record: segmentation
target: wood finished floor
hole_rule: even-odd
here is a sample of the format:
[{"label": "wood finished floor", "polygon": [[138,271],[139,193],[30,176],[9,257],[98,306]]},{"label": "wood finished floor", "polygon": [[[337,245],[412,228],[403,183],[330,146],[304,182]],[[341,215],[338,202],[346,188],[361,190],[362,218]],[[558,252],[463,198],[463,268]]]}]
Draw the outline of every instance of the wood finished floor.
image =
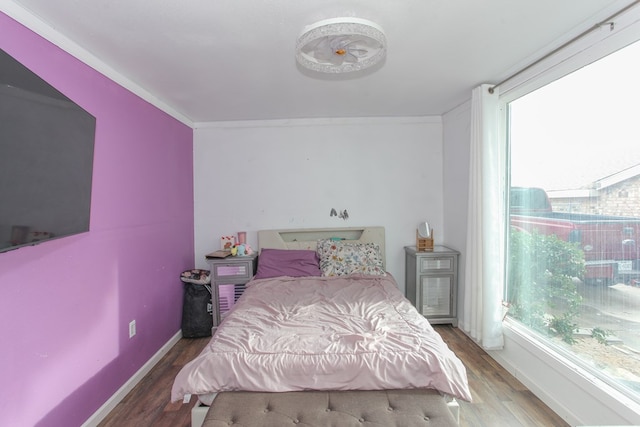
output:
[{"label": "wood finished floor", "polygon": [[[461,408],[460,427],[531,427],[535,426],[556,427],[570,426],[536,397],[522,384],[499,365],[486,353],[458,329],[447,325],[435,325],[434,327],[466,366],[473,399],[472,403],[460,402]],[[193,398],[190,404],[170,403],[169,394],[174,377],[183,365],[197,355],[210,339],[209,338],[181,339],[114,409],[99,425],[99,427],[190,427],[190,412],[197,399]]]}]

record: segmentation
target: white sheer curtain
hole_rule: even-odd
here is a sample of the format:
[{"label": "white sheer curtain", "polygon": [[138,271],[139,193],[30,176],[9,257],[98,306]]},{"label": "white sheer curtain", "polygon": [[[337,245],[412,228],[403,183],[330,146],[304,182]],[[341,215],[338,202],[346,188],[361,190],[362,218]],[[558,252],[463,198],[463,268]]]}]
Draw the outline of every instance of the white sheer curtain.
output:
[{"label": "white sheer curtain", "polygon": [[469,193],[464,295],[464,304],[459,326],[485,349],[499,349],[503,347],[502,324],[502,299],[504,276],[504,178],[506,169],[504,144],[498,134],[499,126],[499,109],[497,88],[492,95],[488,90],[491,85],[481,85],[472,91],[471,120]]}]

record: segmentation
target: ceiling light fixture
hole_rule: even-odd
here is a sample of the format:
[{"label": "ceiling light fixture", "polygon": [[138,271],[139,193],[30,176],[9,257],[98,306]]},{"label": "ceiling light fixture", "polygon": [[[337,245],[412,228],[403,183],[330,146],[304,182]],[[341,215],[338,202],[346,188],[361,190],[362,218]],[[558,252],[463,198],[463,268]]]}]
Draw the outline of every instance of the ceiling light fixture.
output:
[{"label": "ceiling light fixture", "polygon": [[305,28],[297,40],[296,47],[296,59],[301,66],[314,71],[324,73],[345,73],[363,70],[372,67],[384,59],[387,45],[384,31],[376,24],[367,20],[355,18],[334,18],[317,22]]}]

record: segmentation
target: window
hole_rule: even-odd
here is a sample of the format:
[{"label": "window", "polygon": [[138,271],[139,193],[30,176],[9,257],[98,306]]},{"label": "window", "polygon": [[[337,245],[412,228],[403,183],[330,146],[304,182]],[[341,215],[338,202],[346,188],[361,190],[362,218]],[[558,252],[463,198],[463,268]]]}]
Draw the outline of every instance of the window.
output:
[{"label": "window", "polygon": [[509,142],[510,222],[505,299],[509,304],[509,316],[542,336],[549,344],[613,385],[633,394],[640,402],[640,78],[640,41],[629,46],[508,104]]}]

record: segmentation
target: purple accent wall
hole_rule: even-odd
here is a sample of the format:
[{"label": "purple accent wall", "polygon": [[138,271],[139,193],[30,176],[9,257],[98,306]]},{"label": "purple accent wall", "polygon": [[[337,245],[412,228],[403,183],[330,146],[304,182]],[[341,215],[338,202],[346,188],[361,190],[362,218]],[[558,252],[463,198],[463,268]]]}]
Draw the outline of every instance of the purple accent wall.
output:
[{"label": "purple accent wall", "polygon": [[[80,426],[98,409],[180,329],[182,286],[179,273],[194,266],[193,217],[193,133],[191,129],[110,80],[0,12],[0,47],[97,118],[90,232],[0,254],[0,426]],[[137,323],[137,335],[129,340],[128,325],[134,318]]]}]

